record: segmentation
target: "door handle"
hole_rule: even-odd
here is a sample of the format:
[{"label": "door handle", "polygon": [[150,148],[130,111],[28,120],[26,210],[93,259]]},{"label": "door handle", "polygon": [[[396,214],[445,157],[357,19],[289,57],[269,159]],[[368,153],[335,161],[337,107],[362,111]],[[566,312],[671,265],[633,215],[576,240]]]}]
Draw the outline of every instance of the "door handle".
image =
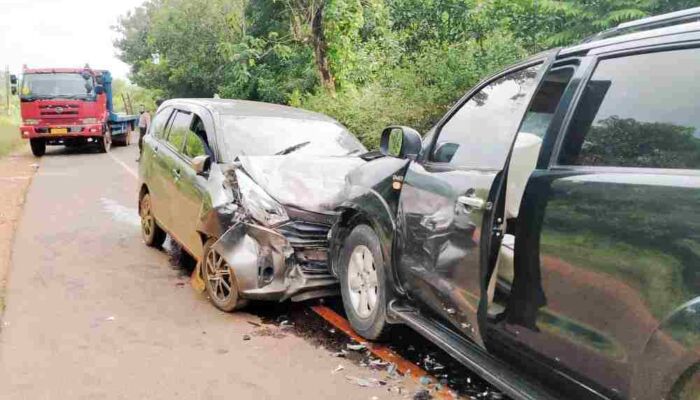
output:
[{"label": "door handle", "polygon": [[459,196],[457,200],[459,203],[472,209],[481,210],[485,210],[483,209],[489,210],[491,207],[491,203],[484,200],[480,198],[473,196],[468,196]]}]

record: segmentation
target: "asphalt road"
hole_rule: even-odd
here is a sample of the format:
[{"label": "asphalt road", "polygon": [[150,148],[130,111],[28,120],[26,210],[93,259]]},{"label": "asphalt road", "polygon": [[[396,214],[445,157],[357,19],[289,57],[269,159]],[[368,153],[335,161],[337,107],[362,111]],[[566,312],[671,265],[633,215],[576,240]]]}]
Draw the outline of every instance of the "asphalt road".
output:
[{"label": "asphalt road", "polygon": [[[61,147],[49,148],[29,189],[24,210],[16,234],[6,296],[6,307],[0,333],[0,399],[254,399],[350,399],[393,398],[386,388],[365,388],[348,382],[347,376],[371,376],[371,370],[331,357],[330,352],[294,335],[260,335],[244,341],[242,337],[254,328],[248,321],[259,321],[258,317],[246,313],[224,314],[210,305],[205,296],[191,289],[187,277],[170,266],[166,253],[146,247],[140,237],[137,210],[137,145],[126,148],[116,148],[109,154],[67,152]],[[345,365],[342,372],[332,373],[339,363]]]}]

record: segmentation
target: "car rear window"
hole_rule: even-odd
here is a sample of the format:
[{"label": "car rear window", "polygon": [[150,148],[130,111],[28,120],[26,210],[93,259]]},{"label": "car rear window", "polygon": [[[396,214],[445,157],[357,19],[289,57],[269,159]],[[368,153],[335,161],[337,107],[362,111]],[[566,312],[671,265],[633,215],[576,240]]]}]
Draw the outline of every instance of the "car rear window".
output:
[{"label": "car rear window", "polygon": [[600,61],[587,85],[567,132],[559,158],[559,164],[566,165],[606,166],[629,167],[693,169],[700,169],[700,113],[698,109],[700,96],[700,49],[690,49],[667,51],[606,59]]}]

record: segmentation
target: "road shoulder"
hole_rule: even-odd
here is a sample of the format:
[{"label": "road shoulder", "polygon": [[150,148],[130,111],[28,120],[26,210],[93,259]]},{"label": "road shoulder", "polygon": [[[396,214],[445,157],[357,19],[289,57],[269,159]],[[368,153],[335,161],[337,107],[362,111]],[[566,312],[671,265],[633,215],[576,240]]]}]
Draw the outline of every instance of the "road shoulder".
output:
[{"label": "road shoulder", "polygon": [[31,155],[27,146],[23,146],[11,154],[0,159],[0,320],[5,307],[4,297],[6,286],[9,277],[14,234],[21,216],[27,190],[38,167],[38,160]]}]

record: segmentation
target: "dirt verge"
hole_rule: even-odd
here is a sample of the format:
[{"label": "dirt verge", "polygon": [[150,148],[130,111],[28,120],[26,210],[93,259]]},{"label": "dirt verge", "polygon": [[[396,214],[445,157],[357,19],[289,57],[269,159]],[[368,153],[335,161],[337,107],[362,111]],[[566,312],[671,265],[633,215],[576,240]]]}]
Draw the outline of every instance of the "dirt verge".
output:
[{"label": "dirt verge", "polygon": [[23,207],[26,192],[38,165],[37,159],[32,156],[27,147],[23,147],[8,156],[0,158],[0,319],[4,310],[4,294],[9,271],[14,233]]}]

